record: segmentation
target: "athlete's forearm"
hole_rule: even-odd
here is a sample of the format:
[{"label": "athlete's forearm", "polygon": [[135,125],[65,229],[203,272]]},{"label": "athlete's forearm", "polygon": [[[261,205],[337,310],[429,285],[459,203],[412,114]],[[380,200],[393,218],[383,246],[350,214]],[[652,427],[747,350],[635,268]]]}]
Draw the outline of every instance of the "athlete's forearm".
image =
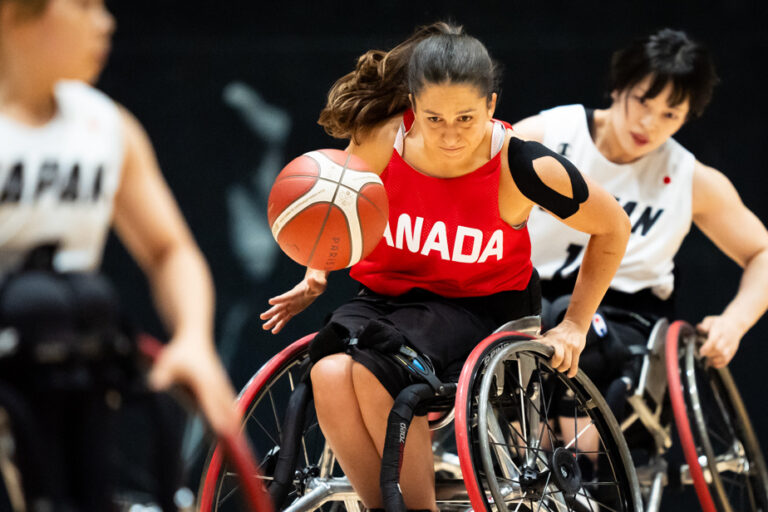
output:
[{"label": "athlete's forearm", "polygon": [[768,308],[768,247],[749,260],[744,269],[737,294],[724,310],[722,316],[727,317],[740,331],[740,336],[744,335],[760,318]]},{"label": "athlete's forearm", "polygon": [[171,249],[155,262],[149,270],[148,274],[157,308],[167,328],[174,338],[213,342],[214,289],[209,269],[202,255],[195,245],[179,244]]},{"label": "athlete's forearm", "polygon": [[629,234],[628,230],[619,228],[608,233],[599,235],[592,235],[586,249],[582,264],[579,271],[569,306],[564,319],[573,322],[586,332],[589,328],[593,316],[612,280],[619,266],[625,251]]}]

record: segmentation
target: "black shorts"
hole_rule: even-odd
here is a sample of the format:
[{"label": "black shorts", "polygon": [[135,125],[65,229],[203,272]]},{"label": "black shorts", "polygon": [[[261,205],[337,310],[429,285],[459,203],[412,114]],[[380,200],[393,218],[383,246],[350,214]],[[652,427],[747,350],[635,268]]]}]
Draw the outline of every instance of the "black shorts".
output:
[{"label": "black shorts", "polygon": [[[538,275],[535,270],[525,290],[502,292],[488,296],[478,297],[446,298],[422,289],[415,289],[399,296],[385,296],[363,287],[355,298],[332,312],[326,323],[335,322],[346,327],[352,337],[357,336],[370,320],[383,319],[395,326],[411,346],[430,358],[434,365],[437,377],[446,382],[457,381],[463,364],[472,349],[499,326],[511,320],[530,315],[538,315],[541,310],[541,296]],[[376,350],[353,346],[348,350],[352,358],[370,370],[394,398],[402,389],[417,381],[409,372]]]}]

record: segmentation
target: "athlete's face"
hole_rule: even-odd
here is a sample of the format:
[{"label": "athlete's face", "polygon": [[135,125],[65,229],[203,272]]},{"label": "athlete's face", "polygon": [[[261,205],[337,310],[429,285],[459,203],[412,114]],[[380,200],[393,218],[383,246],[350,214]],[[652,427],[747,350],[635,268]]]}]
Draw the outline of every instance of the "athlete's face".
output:
[{"label": "athlete's face", "polygon": [[650,75],[633,87],[623,91],[616,91],[612,93],[613,102],[609,111],[611,123],[614,128],[617,143],[624,154],[630,159],[636,159],[656,149],[681,128],[685,121],[689,110],[689,102],[688,98],[673,107],[670,103],[670,97],[672,93],[672,84],[668,83],[656,97],[643,99],[644,95],[651,85],[653,77]]},{"label": "athlete's face", "polygon": [[470,158],[485,138],[488,121],[492,118],[496,102],[496,93],[490,100],[473,85],[446,83],[444,84],[427,84],[412,100],[416,123],[419,131],[423,136],[425,148],[448,159],[459,161],[464,158]]},{"label": "athlete's face", "polygon": [[77,79],[93,83],[102,70],[109,52],[111,37],[115,27],[114,19],[107,9],[103,0],[49,0],[44,10],[39,15],[26,19],[20,19],[14,28],[17,38],[25,52],[25,56],[42,69],[47,69],[51,76],[57,79]]}]

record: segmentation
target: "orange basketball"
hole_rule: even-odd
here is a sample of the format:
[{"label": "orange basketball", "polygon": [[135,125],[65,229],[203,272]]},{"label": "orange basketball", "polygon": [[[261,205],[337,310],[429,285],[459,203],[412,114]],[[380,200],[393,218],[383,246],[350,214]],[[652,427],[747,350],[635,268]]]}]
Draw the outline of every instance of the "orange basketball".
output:
[{"label": "orange basketball", "polygon": [[388,202],[386,192],[380,178],[370,170],[362,159],[340,150],[321,149],[299,156],[284,167],[275,180],[268,201],[268,220],[274,237],[284,252],[296,262],[315,269],[336,270],[351,266],[368,255],[375,248],[382,236],[388,219]]}]

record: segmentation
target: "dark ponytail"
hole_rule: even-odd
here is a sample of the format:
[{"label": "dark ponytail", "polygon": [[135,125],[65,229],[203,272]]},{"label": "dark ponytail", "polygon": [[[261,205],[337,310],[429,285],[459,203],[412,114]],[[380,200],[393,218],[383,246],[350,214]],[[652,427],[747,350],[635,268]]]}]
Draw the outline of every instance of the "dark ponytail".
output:
[{"label": "dark ponytail", "polygon": [[462,27],[439,22],[418,29],[412,36],[388,52],[373,49],[358,58],[355,70],[339,79],[330,90],[325,108],[321,111],[318,122],[332,137],[356,139],[359,133],[405,110],[410,106],[409,93],[418,94],[426,83],[470,83],[479,87],[483,94],[490,95],[496,88],[496,68],[483,45],[476,39],[465,34]]}]

